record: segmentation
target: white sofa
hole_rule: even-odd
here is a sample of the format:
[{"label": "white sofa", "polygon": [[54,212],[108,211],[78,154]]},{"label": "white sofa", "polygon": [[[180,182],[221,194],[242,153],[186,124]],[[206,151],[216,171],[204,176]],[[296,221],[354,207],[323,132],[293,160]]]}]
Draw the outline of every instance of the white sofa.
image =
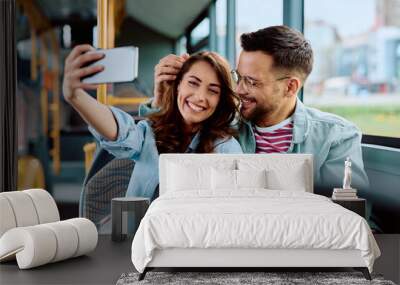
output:
[{"label": "white sofa", "polygon": [[4,192],[0,193],[0,262],[8,261],[16,259],[20,269],[27,269],[85,254],[91,251],[96,247],[98,238],[96,226],[89,220],[84,218],[77,218],[61,221],[55,201],[48,192],[42,189],[29,189],[31,190],[20,191]]}]

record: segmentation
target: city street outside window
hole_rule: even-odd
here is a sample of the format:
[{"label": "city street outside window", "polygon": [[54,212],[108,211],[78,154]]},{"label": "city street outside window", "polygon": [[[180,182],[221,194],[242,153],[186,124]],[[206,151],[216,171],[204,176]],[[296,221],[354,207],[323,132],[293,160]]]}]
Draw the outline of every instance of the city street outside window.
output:
[{"label": "city street outside window", "polygon": [[305,85],[304,92],[304,102],[319,109],[337,114],[353,122],[362,130],[363,134],[393,137],[400,137],[400,0],[338,0],[334,2],[327,0],[314,1],[305,0],[305,35],[310,41],[314,51],[314,68]]}]

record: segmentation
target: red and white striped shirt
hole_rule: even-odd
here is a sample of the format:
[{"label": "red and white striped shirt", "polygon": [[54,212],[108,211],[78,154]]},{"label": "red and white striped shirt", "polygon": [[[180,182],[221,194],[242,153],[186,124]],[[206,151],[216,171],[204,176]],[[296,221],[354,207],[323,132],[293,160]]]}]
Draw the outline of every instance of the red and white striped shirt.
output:
[{"label": "red and white striped shirt", "polygon": [[291,117],[280,123],[270,127],[263,128],[256,126],[253,127],[254,132],[256,141],[256,153],[283,153],[287,152],[291,145],[292,141],[293,125],[293,121]]}]

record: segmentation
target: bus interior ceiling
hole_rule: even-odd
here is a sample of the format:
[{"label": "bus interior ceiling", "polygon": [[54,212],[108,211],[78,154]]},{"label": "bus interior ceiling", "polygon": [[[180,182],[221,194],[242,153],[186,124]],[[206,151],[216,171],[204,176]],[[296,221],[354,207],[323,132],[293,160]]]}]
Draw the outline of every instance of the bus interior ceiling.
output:
[{"label": "bus interior ceiling", "polygon": [[[96,42],[97,0],[74,1],[62,0],[35,0],[31,1],[17,0],[17,25],[16,29],[17,47],[18,94],[17,99],[19,117],[18,122],[19,133],[18,144],[19,161],[18,166],[18,189],[45,188],[55,197],[63,218],[75,217],[78,212],[79,198],[85,176],[84,154],[83,145],[93,141],[86,125],[76,112],[64,102],[61,92],[64,60],[74,45],[86,43],[92,44]],[[115,1],[115,46],[124,46],[131,45],[139,47],[139,76],[133,83],[119,83],[107,87],[107,93],[120,97],[133,97],[146,98],[152,95],[154,67],[162,56],[174,52],[176,41],[192,23],[210,4],[210,0],[187,1],[175,0],[164,1],[146,0],[122,1]],[[57,145],[54,125],[59,123],[58,131],[59,149],[59,165],[58,170],[54,157]],[[137,115],[137,104],[118,106],[133,114]]]}]

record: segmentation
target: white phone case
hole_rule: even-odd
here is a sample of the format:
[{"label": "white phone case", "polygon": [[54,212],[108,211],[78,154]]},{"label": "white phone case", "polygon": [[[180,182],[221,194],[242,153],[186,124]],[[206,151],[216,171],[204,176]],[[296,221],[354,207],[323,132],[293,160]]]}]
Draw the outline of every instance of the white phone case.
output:
[{"label": "white phone case", "polygon": [[90,76],[84,78],[82,82],[86,83],[95,84],[105,83],[126,82],[133,81],[138,75],[138,47],[128,46],[130,47],[122,47],[110,49],[100,49],[96,51],[89,51],[92,52],[97,52],[102,51],[105,55],[105,57],[88,65],[88,66],[97,65],[104,65],[104,70],[100,72]]}]

